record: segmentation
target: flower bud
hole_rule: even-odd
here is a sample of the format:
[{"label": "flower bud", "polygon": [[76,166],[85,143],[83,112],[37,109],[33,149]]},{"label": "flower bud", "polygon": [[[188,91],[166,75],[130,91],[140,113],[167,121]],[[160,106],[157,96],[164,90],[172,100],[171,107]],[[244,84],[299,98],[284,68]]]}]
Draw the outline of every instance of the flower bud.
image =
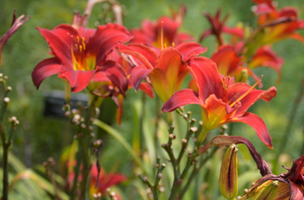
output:
[{"label": "flower bud", "polygon": [[248,79],[248,70],[246,69],[244,69],[236,76],[235,81],[238,82],[246,82]]},{"label": "flower bud", "polygon": [[273,200],[276,196],[278,190],[279,182],[280,181],[276,181],[271,180],[267,181],[262,184],[254,190],[251,192],[253,192],[252,197],[249,193],[248,196],[251,196],[250,200],[267,200],[265,199],[269,200]]},{"label": "flower bud", "polygon": [[219,181],[219,185],[220,191],[225,198],[228,199],[232,199],[236,197],[238,192],[238,185],[237,164],[237,154],[238,150],[235,145],[236,144],[232,144],[227,150],[223,158],[220,174]]}]

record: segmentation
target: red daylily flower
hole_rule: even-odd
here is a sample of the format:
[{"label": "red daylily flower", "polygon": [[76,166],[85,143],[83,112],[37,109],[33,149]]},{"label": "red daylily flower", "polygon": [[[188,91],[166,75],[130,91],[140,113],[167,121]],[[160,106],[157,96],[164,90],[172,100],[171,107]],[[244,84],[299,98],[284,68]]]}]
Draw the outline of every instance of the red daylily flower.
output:
[{"label": "red daylily flower", "polygon": [[90,196],[93,196],[93,194],[99,194],[97,193],[105,194],[107,189],[124,181],[127,179],[124,175],[120,174],[108,173],[106,175],[102,167],[99,173],[99,179],[98,176],[98,170],[96,165],[93,165],[91,169],[91,174],[90,186],[89,190]]},{"label": "red daylily flower", "polygon": [[170,112],[182,106],[189,104],[199,104],[202,108],[202,113],[203,129],[199,136],[198,140],[201,142],[205,139],[206,134],[211,130],[216,128],[221,125],[232,122],[240,122],[245,123],[253,127],[261,141],[265,143],[270,148],[272,148],[272,141],[265,124],[260,117],[252,113],[247,112],[250,106],[254,104],[258,100],[262,98],[265,101],[269,101],[276,96],[276,88],[272,87],[266,91],[260,90],[255,90],[253,85],[252,87],[244,83],[233,83],[233,81],[226,77],[222,78],[218,71],[215,63],[211,59],[200,57],[192,60],[189,68],[197,83],[198,89],[198,94],[190,89],[184,89],[177,92],[163,105],[162,112]]},{"label": "red daylily flower", "polygon": [[[117,173],[105,173],[103,168],[100,169],[99,176],[98,175],[98,169],[96,165],[93,165],[91,169],[90,176],[90,182],[89,193],[92,198],[94,194],[102,193],[100,194],[106,194],[106,190],[111,187],[116,185],[126,180],[127,179],[124,175]],[[67,187],[72,187],[75,176],[73,171],[72,173],[68,174],[67,183]],[[80,174],[77,181],[81,182],[82,180],[82,175]]]},{"label": "red daylily flower", "polygon": [[16,19],[16,10],[14,10],[13,17],[12,16],[12,21],[10,29],[0,38],[0,65],[1,67],[2,59],[2,51],[4,46],[10,37],[30,18],[30,16],[26,16],[24,19],[24,15],[22,15]]},{"label": "red daylily flower", "polygon": [[168,47],[161,51],[158,49],[152,48],[144,45],[132,44],[128,46],[119,45],[120,53],[128,54],[135,58],[138,63],[137,67],[133,68],[130,75],[130,85],[137,90],[142,80],[148,77],[153,87],[160,99],[164,102],[175,92],[180,88],[182,83],[189,71],[187,67],[191,60],[198,55],[205,52],[207,49],[202,47],[196,43],[184,43],[175,47]]},{"label": "red daylily flower", "polygon": [[160,18],[157,22],[155,22],[148,20],[144,20],[142,23],[142,28],[140,29],[133,29],[129,30],[134,37],[135,38],[131,40],[131,43],[136,43],[149,45],[154,46],[162,49],[162,45],[169,46],[173,43],[177,45],[187,41],[192,41],[193,37],[188,34],[184,33],[178,33],[178,30],[181,25],[181,21],[179,18],[175,18],[178,20],[171,19],[170,17],[165,16]]},{"label": "red daylily flower", "polygon": [[[116,116],[116,121],[120,126],[121,122],[121,118],[123,113],[123,93],[108,79],[109,80],[105,80],[101,83],[97,83],[95,84],[99,86],[95,86],[94,88],[97,88],[92,92],[96,95],[102,98],[105,98],[109,97],[113,99],[117,107]],[[127,80],[129,80],[130,74],[132,67],[121,57],[126,55],[124,55],[120,56],[116,50],[115,50],[107,56],[107,60],[108,59],[115,61],[118,65],[121,65],[121,68],[125,70]],[[149,97],[153,98],[154,97],[153,88],[147,83],[140,83],[139,88],[141,90],[146,93]],[[128,89],[131,88],[130,84],[129,86],[128,84]]]},{"label": "red daylily flower", "polygon": [[115,24],[109,24],[102,26],[100,26],[96,29],[87,29],[83,27],[79,27],[78,30],[69,25],[62,24],[56,27],[52,30],[37,28],[49,44],[54,57],[43,60],[36,66],[32,74],[32,78],[35,85],[38,89],[43,80],[47,77],[56,74],[61,78],[68,80],[71,86],[73,92],[78,92],[86,88],[92,80],[93,81],[100,82],[106,79],[110,79],[114,85],[118,87],[123,94],[127,87],[127,80],[124,72],[121,68],[117,66],[115,62],[107,60],[106,56],[116,47],[119,42],[123,43],[131,39],[130,33],[122,26]]},{"label": "red daylily flower", "polygon": [[262,45],[268,44],[272,44],[276,42],[284,39],[291,38],[298,40],[304,43],[304,38],[299,34],[294,31],[304,28],[304,20],[298,20],[298,14],[296,9],[291,7],[286,7],[278,11],[273,5],[271,0],[253,0],[257,5],[254,10],[255,14],[259,15],[258,22],[261,27],[263,27],[263,32],[257,35],[255,41],[258,39]]},{"label": "red daylily flower", "polygon": [[232,28],[225,26],[225,22],[226,22],[229,16],[227,14],[221,22],[220,19],[221,10],[218,10],[213,18],[210,13],[205,13],[204,15],[207,19],[209,22],[211,26],[211,28],[202,33],[202,34],[200,37],[200,42],[208,36],[210,35],[214,35],[216,37],[218,45],[220,46],[224,44],[223,37],[222,39],[222,34],[225,33],[230,34],[236,36],[240,38],[243,38],[244,36],[243,30],[240,28]]}]

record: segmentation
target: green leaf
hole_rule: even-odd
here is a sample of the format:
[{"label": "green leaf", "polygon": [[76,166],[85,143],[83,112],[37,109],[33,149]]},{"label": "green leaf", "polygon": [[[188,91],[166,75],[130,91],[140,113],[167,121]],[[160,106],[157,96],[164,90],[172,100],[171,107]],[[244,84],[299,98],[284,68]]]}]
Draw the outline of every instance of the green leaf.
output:
[{"label": "green leaf", "polygon": [[96,118],[93,122],[93,124],[97,125],[99,127],[104,130],[108,133],[123,145],[130,154],[134,159],[135,161],[142,170],[142,171],[148,175],[150,174],[144,165],[141,160],[136,154],[126,140],[122,137],[118,131],[101,121],[97,119]]},{"label": "green leaf", "polygon": [[[9,187],[9,192],[11,191],[18,181],[22,180],[23,179],[29,179],[33,181],[37,184],[38,184],[40,188],[41,188],[54,196],[55,196],[55,193],[53,185],[42,177],[30,169],[26,170],[17,174],[12,181]],[[61,198],[62,200],[69,199],[68,195],[63,192],[59,190],[58,189],[58,194]]]}]

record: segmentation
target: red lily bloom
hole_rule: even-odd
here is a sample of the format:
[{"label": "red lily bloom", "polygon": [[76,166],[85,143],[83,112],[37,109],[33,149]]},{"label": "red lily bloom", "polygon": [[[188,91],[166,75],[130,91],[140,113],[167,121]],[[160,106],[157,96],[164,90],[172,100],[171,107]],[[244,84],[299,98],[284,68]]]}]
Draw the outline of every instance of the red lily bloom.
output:
[{"label": "red lily bloom", "polygon": [[[123,113],[123,93],[108,79],[109,80],[105,80],[101,83],[96,83],[97,86],[93,87],[96,88],[93,92],[96,95],[102,98],[106,98],[109,97],[113,99],[116,104],[117,108],[116,115],[116,121],[120,126],[121,122],[121,118]],[[106,57],[109,59],[114,61],[118,64],[116,65],[121,65],[121,68],[125,70],[127,80],[129,80],[131,70],[132,70],[131,66],[120,56],[116,50],[115,50]],[[146,93],[149,97],[153,98],[154,97],[153,88],[147,83],[142,82],[144,83],[140,83],[139,88],[141,90]],[[131,88],[130,84],[129,86],[128,84],[128,89]]]},{"label": "red lily bloom", "polygon": [[163,106],[162,111],[165,112],[170,112],[182,106],[189,104],[199,104],[202,108],[202,113],[203,129],[199,136],[198,140],[201,142],[205,139],[206,134],[211,130],[216,128],[221,125],[232,122],[240,122],[245,123],[253,127],[260,139],[270,148],[272,148],[272,141],[265,124],[261,118],[254,114],[247,111],[251,105],[261,98],[265,101],[270,101],[276,94],[276,88],[272,87],[266,91],[260,90],[256,90],[252,87],[244,83],[233,83],[233,81],[226,77],[222,78],[218,71],[215,63],[211,59],[201,57],[199,58],[194,58],[191,63],[189,68],[197,83],[198,89],[198,94],[190,89],[181,90],[175,93]]},{"label": "red lily bloom", "polygon": [[[99,179],[98,176],[98,170],[96,165],[93,165],[91,169],[91,174],[90,187],[89,192],[91,197],[92,196],[95,194],[101,193],[102,194],[106,194],[106,190],[112,186],[116,185],[126,180],[127,179],[124,175],[120,174],[116,174],[110,173],[105,174],[103,169],[101,169],[99,175]],[[96,185],[97,182],[97,187],[95,187]]]},{"label": "red lily bloom", "polygon": [[225,22],[226,22],[229,16],[227,14],[221,22],[220,19],[221,10],[218,10],[213,18],[210,13],[205,13],[204,15],[207,19],[211,25],[211,28],[202,33],[202,34],[200,37],[200,42],[203,41],[204,38],[210,35],[215,35],[216,38],[219,46],[223,45],[224,43],[222,36],[223,33],[227,33],[238,37],[241,38],[245,37],[244,36],[243,30],[240,28],[232,28],[225,26]]},{"label": "red lily bloom", "polygon": [[[273,44],[273,43],[284,39],[291,38],[296,39],[304,43],[304,38],[299,34],[294,31],[304,28],[304,21],[298,19],[298,14],[296,9],[291,7],[286,7],[278,11],[273,5],[271,0],[253,0],[257,5],[254,10],[255,14],[259,15],[258,21],[259,25],[263,27],[263,32],[257,35],[256,37],[262,45],[269,44]],[[256,43],[256,38],[255,41]]]},{"label": "red lily bloom", "polygon": [[148,77],[153,87],[160,99],[164,102],[175,92],[180,88],[182,83],[189,71],[187,67],[191,60],[198,55],[205,52],[207,48],[202,48],[199,44],[195,43],[183,43],[175,48],[173,47],[168,47],[161,51],[157,49],[142,45],[135,44],[127,46],[120,45],[119,48],[121,53],[128,54],[135,58],[139,65],[132,70],[130,76],[130,85],[137,90],[138,87],[142,80]]},{"label": "red lily bloom", "polygon": [[169,17],[164,16],[160,18],[157,22],[155,22],[148,20],[144,20],[142,23],[142,28],[140,29],[132,29],[130,30],[131,34],[135,37],[131,41],[131,43],[136,43],[149,45],[154,46],[159,48],[163,47],[160,45],[171,46],[173,42],[174,44],[178,45],[184,42],[193,40],[193,37],[188,34],[184,33],[178,33],[178,29],[181,25],[181,21],[179,19],[178,21],[174,20]]},{"label": "red lily bloom", "polygon": [[131,39],[130,33],[122,26],[115,24],[109,24],[104,26],[100,26],[96,29],[87,29],[83,27],[79,27],[78,30],[69,25],[62,24],[56,27],[52,30],[37,28],[49,44],[54,57],[43,60],[36,66],[32,74],[32,78],[35,85],[38,89],[43,80],[47,77],[56,74],[61,78],[68,80],[71,86],[73,92],[78,92],[86,88],[91,81],[104,81],[106,77],[111,80],[119,89],[123,94],[127,87],[127,82],[124,71],[119,67],[117,67],[115,62],[107,60],[106,56],[117,46],[118,42],[123,43]]},{"label": "red lily bloom", "polygon": [[16,19],[16,12],[15,10],[13,14],[12,23],[10,28],[0,39],[0,65],[1,67],[2,59],[2,51],[4,46],[8,40],[23,24],[28,20],[30,16],[28,16],[24,18],[24,15],[22,15]]}]

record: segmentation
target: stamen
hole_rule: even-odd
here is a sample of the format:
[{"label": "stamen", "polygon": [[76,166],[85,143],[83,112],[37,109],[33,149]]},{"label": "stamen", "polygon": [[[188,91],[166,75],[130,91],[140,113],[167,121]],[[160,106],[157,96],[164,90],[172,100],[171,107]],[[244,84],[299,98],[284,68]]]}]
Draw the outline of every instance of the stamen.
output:
[{"label": "stamen", "polygon": [[76,43],[75,46],[76,50],[78,50],[78,45]]},{"label": "stamen", "polygon": [[77,43],[79,43],[79,38],[80,37],[76,36]]},{"label": "stamen", "polygon": [[79,45],[79,51],[82,52],[82,45]]},{"label": "stamen", "polygon": [[164,48],[164,47],[163,44],[164,46],[163,41],[163,20],[161,23],[161,50],[165,49]]},{"label": "stamen", "polygon": [[172,43],[172,47],[175,47],[175,43],[173,41]]},{"label": "stamen", "polygon": [[80,38],[82,39],[82,42],[83,50],[86,50],[85,39],[84,37]]},{"label": "stamen", "polygon": [[234,106],[235,105],[237,101],[239,101],[244,98],[247,94],[255,88],[255,86],[259,84],[260,83],[263,76],[263,74],[258,81],[246,92],[240,97],[231,104],[230,103],[230,107]]}]

